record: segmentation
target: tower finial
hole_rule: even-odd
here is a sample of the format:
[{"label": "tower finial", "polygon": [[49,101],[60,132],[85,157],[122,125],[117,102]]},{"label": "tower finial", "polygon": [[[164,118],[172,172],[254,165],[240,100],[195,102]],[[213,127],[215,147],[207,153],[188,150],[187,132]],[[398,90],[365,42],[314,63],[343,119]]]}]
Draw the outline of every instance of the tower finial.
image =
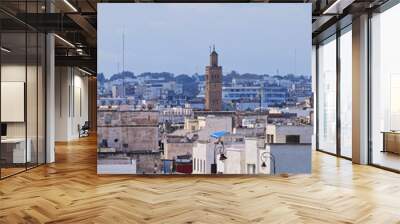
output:
[{"label": "tower finial", "polygon": [[213,51],[215,51],[215,44],[213,44]]}]

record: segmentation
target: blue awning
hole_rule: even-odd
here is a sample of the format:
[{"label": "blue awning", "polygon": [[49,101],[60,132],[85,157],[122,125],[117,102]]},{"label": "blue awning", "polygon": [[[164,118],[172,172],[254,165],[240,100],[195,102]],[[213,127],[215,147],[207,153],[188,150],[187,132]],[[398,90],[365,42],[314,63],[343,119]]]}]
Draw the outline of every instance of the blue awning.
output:
[{"label": "blue awning", "polygon": [[210,136],[214,138],[220,138],[224,136],[230,132],[224,131],[216,131],[218,132],[213,132]]}]

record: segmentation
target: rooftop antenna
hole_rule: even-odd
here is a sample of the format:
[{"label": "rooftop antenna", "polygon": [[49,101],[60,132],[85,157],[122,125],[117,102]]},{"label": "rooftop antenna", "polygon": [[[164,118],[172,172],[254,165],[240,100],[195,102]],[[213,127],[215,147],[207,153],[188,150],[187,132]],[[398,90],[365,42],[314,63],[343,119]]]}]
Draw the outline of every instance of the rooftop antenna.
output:
[{"label": "rooftop antenna", "polygon": [[[122,49],[123,47],[122,52],[122,70],[121,74],[124,73],[125,69],[125,39],[124,28],[123,26],[122,39]],[[124,98],[125,96],[125,76],[123,76],[122,90],[122,94]]]},{"label": "rooftop antenna", "polygon": [[123,27],[122,38],[122,72],[126,71],[125,70],[125,38],[124,29]]},{"label": "rooftop antenna", "polygon": [[297,70],[296,62],[297,64],[297,52],[295,48],[294,51],[294,75],[296,75],[296,71],[297,73],[296,69]]},{"label": "rooftop antenna", "polygon": [[212,51],[211,49],[211,46],[210,44],[209,49],[210,55]]}]

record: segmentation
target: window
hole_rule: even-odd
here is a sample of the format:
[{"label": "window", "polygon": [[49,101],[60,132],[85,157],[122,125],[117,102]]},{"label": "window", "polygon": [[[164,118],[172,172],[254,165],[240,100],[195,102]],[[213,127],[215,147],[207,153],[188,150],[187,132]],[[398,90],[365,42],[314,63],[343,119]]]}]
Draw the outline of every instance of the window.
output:
[{"label": "window", "polygon": [[348,158],[352,158],[352,81],[353,77],[352,70],[352,24],[338,31],[339,36],[334,35],[323,41],[318,46],[316,52],[317,74],[316,78],[317,86],[317,96],[316,100],[317,106],[316,122],[317,144],[317,149]]},{"label": "window", "polygon": [[319,45],[318,52],[318,101],[318,126],[317,133],[318,149],[332,153],[336,153],[336,136],[337,131],[336,126],[336,93],[337,95],[336,86],[336,78],[337,74],[336,69],[336,34]]},{"label": "window", "polygon": [[274,135],[270,134],[267,134],[267,143],[274,143]]},{"label": "window", "polygon": [[256,168],[255,164],[247,164],[247,174],[255,174],[256,172]]},{"label": "window", "polygon": [[373,164],[383,166],[400,171],[400,103],[399,99],[400,93],[400,65],[399,61],[400,43],[400,34],[398,31],[398,21],[400,21],[400,6],[399,4],[379,14],[375,14],[371,19],[372,45],[371,65],[372,67],[370,83],[371,87],[370,116],[371,123],[370,127],[372,146],[370,156]]},{"label": "window", "polygon": [[300,136],[298,135],[286,135],[286,143],[289,144],[299,144],[300,142]]},{"label": "window", "polygon": [[343,30],[340,39],[340,154],[345,157],[352,158],[352,38],[351,25],[347,29]]}]

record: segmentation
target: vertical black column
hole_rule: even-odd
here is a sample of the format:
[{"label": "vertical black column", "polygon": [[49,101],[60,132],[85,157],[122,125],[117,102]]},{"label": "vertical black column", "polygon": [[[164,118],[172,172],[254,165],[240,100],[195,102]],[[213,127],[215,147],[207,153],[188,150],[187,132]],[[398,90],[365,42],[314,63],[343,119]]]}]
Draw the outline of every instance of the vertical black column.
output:
[{"label": "vertical black column", "polygon": [[[36,162],[35,166],[38,166],[39,164],[39,31],[40,30],[36,31],[36,76]],[[37,0],[36,3],[36,13],[39,14],[39,0]],[[39,22],[38,16],[37,18],[37,22]]]},{"label": "vertical black column", "polygon": [[[24,113],[25,133],[25,169],[26,171],[28,167],[27,164],[27,158],[28,160],[27,150],[28,146],[27,137],[28,128],[27,130],[27,93],[28,67],[28,25],[29,24],[25,23],[25,76],[24,95]],[[28,5],[28,0],[26,0],[25,3],[25,21],[27,21],[27,14],[28,10],[27,3]]]},{"label": "vertical black column", "polygon": [[336,152],[337,156],[341,156],[341,110],[340,105],[341,101],[340,92],[341,91],[340,87],[341,81],[341,77],[340,48],[340,38],[341,32],[339,28],[340,27],[337,27],[336,36]]},{"label": "vertical black column", "polygon": [[317,44],[316,47],[316,75],[315,79],[316,83],[316,87],[314,95],[315,97],[315,101],[314,110],[316,115],[315,116],[316,134],[316,149],[319,150],[319,107],[318,109],[319,103],[319,44]]},{"label": "vertical black column", "polygon": [[371,61],[372,53],[372,27],[371,23],[372,17],[372,11],[368,11],[367,30],[367,43],[368,47],[367,60],[367,67],[368,65],[367,74],[367,82],[368,88],[367,93],[368,91],[367,98],[367,109],[368,107],[367,113],[367,117],[368,121],[367,128],[368,135],[367,139],[368,143],[368,148],[367,163],[369,164],[373,164],[373,155],[372,134],[372,83],[372,76],[371,78],[372,72],[372,59]]}]

